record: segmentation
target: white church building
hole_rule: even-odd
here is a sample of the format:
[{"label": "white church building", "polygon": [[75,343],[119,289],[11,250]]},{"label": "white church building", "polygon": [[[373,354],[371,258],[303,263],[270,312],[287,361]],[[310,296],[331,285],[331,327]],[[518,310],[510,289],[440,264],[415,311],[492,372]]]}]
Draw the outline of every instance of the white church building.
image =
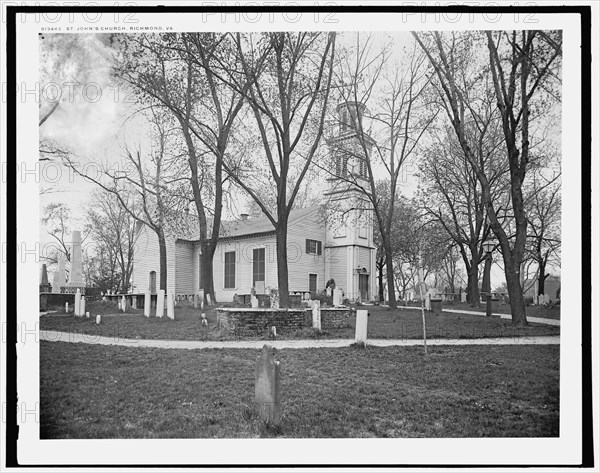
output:
[{"label": "white church building", "polygon": [[[335,137],[329,140],[335,164],[335,172],[327,181],[322,205],[292,210],[288,222],[288,285],[291,293],[324,291],[328,280],[333,279],[350,301],[371,301],[376,293],[375,258],[376,249],[373,240],[373,217],[365,198],[352,183],[366,178],[366,164],[356,156],[361,153],[351,152],[358,144],[356,134],[348,123],[364,111],[363,104],[345,103],[338,106],[340,124]],[[277,270],[275,229],[267,217],[252,218],[243,213],[239,219],[222,222],[219,240],[213,260],[213,275],[215,294],[218,302],[231,302],[234,295],[249,294],[252,287],[261,294],[277,287]],[[200,271],[201,252],[195,217],[184,215],[179,221],[188,221],[187,225],[178,224],[176,229],[166,229],[167,257],[167,290],[182,296],[193,295],[203,288]],[[133,292],[157,291],[160,271],[158,239],[155,233],[145,225],[139,225],[132,277]]]}]

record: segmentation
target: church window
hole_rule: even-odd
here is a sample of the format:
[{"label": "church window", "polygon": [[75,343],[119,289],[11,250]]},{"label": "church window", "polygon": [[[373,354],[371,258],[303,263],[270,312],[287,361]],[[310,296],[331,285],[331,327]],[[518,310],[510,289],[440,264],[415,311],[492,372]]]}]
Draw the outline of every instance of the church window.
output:
[{"label": "church window", "polygon": [[310,239],[306,239],[306,254],[322,255],[322,245],[321,241],[314,240]]},{"label": "church window", "polygon": [[231,289],[235,288],[235,277],[236,267],[235,269],[236,261],[236,251],[231,251],[229,252],[225,252],[224,269],[224,289]]}]

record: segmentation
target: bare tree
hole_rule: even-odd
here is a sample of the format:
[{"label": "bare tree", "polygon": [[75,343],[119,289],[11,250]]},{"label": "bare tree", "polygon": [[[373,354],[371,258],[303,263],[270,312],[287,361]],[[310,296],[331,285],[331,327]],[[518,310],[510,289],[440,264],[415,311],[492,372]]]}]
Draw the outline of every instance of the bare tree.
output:
[{"label": "bare tree", "polygon": [[[524,207],[522,186],[529,166],[530,154],[530,121],[542,115],[543,110],[560,95],[552,86],[560,80],[557,73],[561,61],[562,43],[560,32],[518,31],[496,33],[489,31],[485,33],[489,59],[487,66],[474,71],[472,66],[482,63],[474,53],[478,49],[473,46],[481,35],[468,33],[460,37],[455,34],[445,35],[435,32],[428,35],[413,33],[434,69],[443,105],[466,157],[476,174],[482,188],[482,193],[491,227],[501,247],[511,307],[513,325],[527,325],[525,306],[520,279],[521,266],[523,262],[527,235],[527,220]],[[469,71],[473,72],[474,80],[488,69],[492,73],[492,88],[485,93],[494,93],[500,114],[510,174],[510,209],[514,222],[514,239],[508,233],[499,217],[491,193],[490,183],[472,141],[466,132],[465,124],[469,118],[481,127],[482,123],[476,109],[472,108],[470,99],[458,79]],[[536,101],[542,95],[544,100]]]},{"label": "bare tree", "polygon": [[[237,54],[243,71],[243,78],[224,72],[218,76],[221,81],[244,96],[254,119],[256,131],[261,138],[262,149],[268,173],[257,163],[256,156],[242,156],[225,162],[224,168],[233,181],[253,199],[275,228],[276,236],[278,287],[280,295],[280,303],[284,308],[289,305],[287,246],[287,233],[288,219],[302,184],[310,168],[321,141],[329,96],[335,50],[335,33],[303,32],[282,32],[274,33],[236,35]],[[274,190],[276,210],[272,209],[261,191],[266,188]]]},{"label": "bare tree", "polygon": [[[334,149],[333,158],[339,161],[353,158],[359,162],[353,170],[345,171],[345,161],[340,165],[331,164],[325,168],[343,182],[349,183],[366,197],[374,213],[385,258],[388,299],[390,308],[397,308],[395,292],[392,235],[396,201],[402,167],[416,150],[421,138],[437,114],[430,112],[423,100],[428,80],[425,74],[426,57],[419,52],[416,43],[410,48],[404,63],[396,65],[391,71],[387,70],[390,44],[377,53],[373,51],[371,37],[363,41],[357,33],[354,49],[342,55],[337,68],[336,89],[344,101],[356,104],[358,111],[347,118],[340,126],[350,128],[355,134],[355,143],[344,140],[330,140],[330,146]],[[385,195],[378,189],[374,169],[375,162],[381,164],[385,170],[388,183]]]}]

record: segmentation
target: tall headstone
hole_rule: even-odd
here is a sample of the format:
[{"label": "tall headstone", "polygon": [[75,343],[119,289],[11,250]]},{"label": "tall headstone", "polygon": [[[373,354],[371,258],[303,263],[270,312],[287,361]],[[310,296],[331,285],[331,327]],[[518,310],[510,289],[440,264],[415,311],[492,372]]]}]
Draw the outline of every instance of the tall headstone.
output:
[{"label": "tall headstone", "polygon": [[61,254],[58,261],[58,270],[57,274],[56,291],[53,286],[53,292],[58,292],[58,293],[62,292],[62,287],[66,286],[66,272],[65,268],[66,262],[66,258],[64,254]]},{"label": "tall headstone", "polygon": [[320,300],[313,300],[312,303],[312,327],[318,330],[321,330],[321,306],[320,308],[321,303]]},{"label": "tall headstone", "polygon": [[466,292],[462,292],[461,295],[461,302],[466,303],[467,301],[467,294]]},{"label": "tall headstone", "polygon": [[96,323],[98,326],[101,322],[101,316],[99,313],[96,317]]},{"label": "tall headstone", "polygon": [[250,296],[251,300],[251,306],[254,310],[255,309],[259,307],[259,302],[257,297],[253,295]]},{"label": "tall headstone", "polygon": [[82,254],[81,241],[81,235],[80,231],[73,230],[72,235],[71,260],[71,268],[68,286],[73,287],[85,287],[83,280]]},{"label": "tall headstone", "polygon": [[65,313],[68,314],[69,312],[69,303],[67,302],[65,302]]},{"label": "tall headstone", "polygon": [[366,345],[367,339],[368,317],[368,310],[357,310],[356,320],[355,341],[357,343],[365,343]]},{"label": "tall headstone", "polygon": [[428,311],[432,310],[431,309],[431,294],[427,293],[425,297],[425,309]]},{"label": "tall headstone", "polygon": [[272,424],[276,424],[280,422],[281,418],[280,366],[280,362],[275,360],[275,349],[268,345],[264,345],[260,355],[256,358],[255,381],[255,400],[261,419],[266,422]]},{"label": "tall headstone", "polygon": [[333,291],[333,303],[334,307],[341,307],[343,304],[343,295],[342,297],[343,292],[340,287],[336,287]]},{"label": "tall headstone", "polygon": [[50,284],[49,283],[46,264],[42,264],[41,277],[41,281],[39,287],[40,292],[50,292],[51,288]]},{"label": "tall headstone", "polygon": [[125,296],[123,295],[121,299],[121,310],[124,312],[126,312],[127,308],[127,305]]},{"label": "tall headstone", "polygon": [[164,315],[165,301],[165,292],[162,288],[158,291],[157,298],[156,313],[156,317],[161,317]]},{"label": "tall headstone", "polygon": [[197,309],[198,307],[198,294],[194,294],[193,299],[193,305],[194,309]]},{"label": "tall headstone", "polygon": [[174,320],[175,319],[174,312],[175,299],[174,294],[171,290],[167,296],[167,317],[172,320]]},{"label": "tall headstone", "polygon": [[81,296],[79,312],[79,315],[83,317],[85,314],[85,307],[86,303],[85,296]]},{"label": "tall headstone", "polygon": [[151,293],[149,289],[148,288],[145,292],[144,303],[144,314],[146,317],[150,317],[151,305]]},{"label": "tall headstone", "polygon": [[77,288],[75,295],[74,311],[74,315],[77,316],[81,315],[79,310],[81,299],[81,293],[79,288]]},{"label": "tall headstone", "polygon": [[52,290],[53,293],[60,293],[59,278],[59,276],[58,271],[54,271],[53,275]]}]

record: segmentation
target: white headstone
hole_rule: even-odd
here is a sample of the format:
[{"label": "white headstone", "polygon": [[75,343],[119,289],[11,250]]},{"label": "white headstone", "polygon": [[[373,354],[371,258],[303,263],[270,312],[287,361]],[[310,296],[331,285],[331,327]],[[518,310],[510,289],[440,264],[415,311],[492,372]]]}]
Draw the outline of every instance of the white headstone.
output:
[{"label": "white headstone", "polygon": [[321,306],[320,308],[321,303],[320,300],[313,300],[312,303],[312,327],[318,330],[321,330]]},{"label": "white headstone", "polygon": [[327,287],[326,291],[326,295],[330,297],[331,295],[332,297],[332,289],[329,285],[329,287]]},{"label": "white headstone", "polygon": [[167,297],[167,317],[172,320],[176,319],[175,318],[174,313],[174,306],[175,300],[173,292],[169,292],[168,296]]},{"label": "white headstone", "polygon": [[343,303],[343,301],[342,296],[343,292],[340,287],[336,287],[333,291],[333,303],[334,307],[341,307]]},{"label": "white headstone", "polygon": [[194,294],[193,299],[193,303],[194,309],[197,309],[198,307],[198,294]]},{"label": "white headstone", "polygon": [[251,306],[254,310],[255,309],[259,307],[259,303],[258,299],[254,296],[252,294],[251,299]]},{"label": "white headstone", "polygon": [[427,294],[425,298],[425,308],[427,311],[431,310],[431,294]]},{"label": "white headstone", "polygon": [[86,312],[86,318],[90,318],[90,313],[89,312],[90,311]]},{"label": "white headstone", "polygon": [[209,306],[213,305],[212,304],[211,296],[210,294],[206,294],[206,299]]},{"label": "white headstone", "polygon": [[101,322],[101,316],[99,313],[96,317],[96,323],[98,326]]},{"label": "white headstone", "polygon": [[72,235],[71,260],[71,268],[69,281],[68,285],[77,287],[78,286],[84,286],[83,279],[82,253],[81,242],[81,235],[80,231],[73,230]]},{"label": "white headstone", "polygon": [[356,320],[355,341],[357,343],[365,343],[366,345],[367,339],[368,315],[368,310],[357,310]]},{"label": "white headstone", "polygon": [[81,293],[79,287],[76,291],[75,295],[74,314],[75,316],[79,316],[80,314],[79,310],[81,298]]},{"label": "white headstone", "polygon": [[85,300],[85,296],[82,296],[80,302],[79,314],[83,317],[85,314],[85,306],[86,302]]},{"label": "white headstone", "polygon": [[165,303],[165,291],[161,288],[158,292],[157,298],[156,311],[156,317],[161,317],[164,315]]},{"label": "white headstone", "polygon": [[69,311],[69,304],[67,301],[65,304],[65,313],[67,313],[68,315]]},{"label": "white headstone", "polygon": [[145,292],[144,303],[144,314],[146,317],[150,317],[151,305],[151,294],[150,290],[146,290]]},{"label": "white headstone", "polygon": [[127,309],[127,305],[125,296],[123,295],[121,299],[121,310],[124,312],[126,312]]},{"label": "white headstone", "polygon": [[466,303],[467,301],[467,294],[466,292],[462,292],[461,295],[461,302]]}]

